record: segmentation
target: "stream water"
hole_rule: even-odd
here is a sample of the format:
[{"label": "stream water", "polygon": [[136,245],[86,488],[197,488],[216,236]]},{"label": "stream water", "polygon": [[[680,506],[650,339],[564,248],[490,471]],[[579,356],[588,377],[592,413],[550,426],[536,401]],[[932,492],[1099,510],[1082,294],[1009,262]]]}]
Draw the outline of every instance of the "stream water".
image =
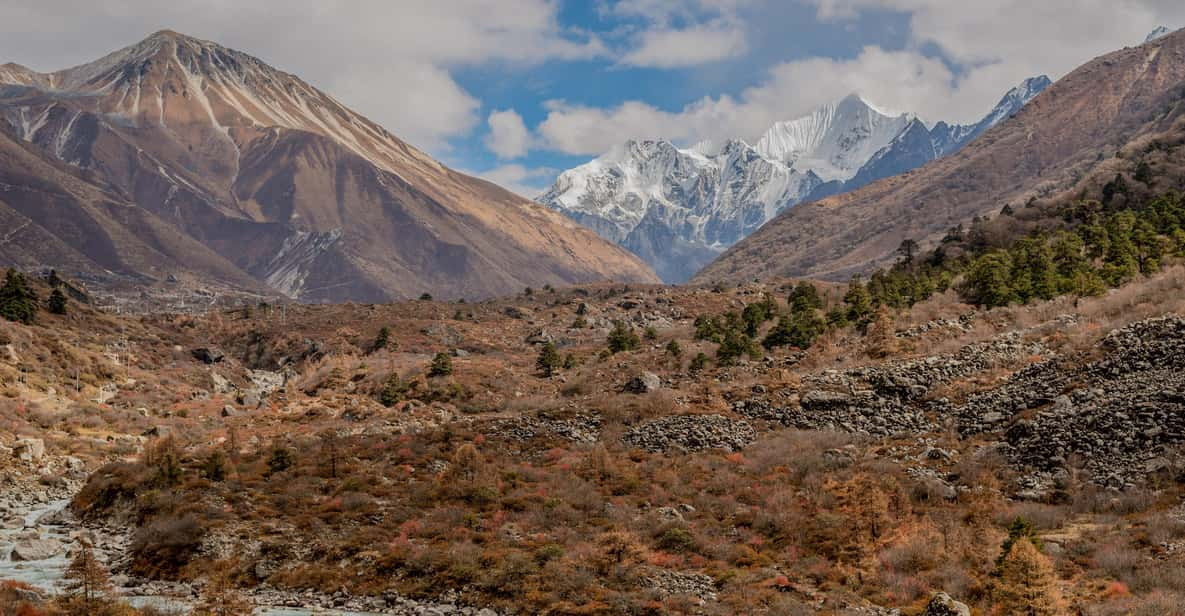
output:
[{"label": "stream water", "polygon": [[[27,583],[49,594],[60,592],[64,573],[69,563],[65,548],[71,545],[74,529],[69,526],[38,523],[43,517],[63,510],[68,504],[69,500],[60,500],[32,507],[20,514],[24,526],[6,525],[0,530],[0,580],[13,580]],[[62,543],[63,549],[58,555],[46,559],[25,561],[12,559],[12,554],[15,544],[19,541],[33,538],[52,540]],[[262,607],[256,607],[255,614],[271,616],[381,616],[374,612],[356,612],[317,608]],[[130,604],[140,606],[151,605],[186,614],[190,606],[186,600],[169,597],[132,595],[121,597]]]}]

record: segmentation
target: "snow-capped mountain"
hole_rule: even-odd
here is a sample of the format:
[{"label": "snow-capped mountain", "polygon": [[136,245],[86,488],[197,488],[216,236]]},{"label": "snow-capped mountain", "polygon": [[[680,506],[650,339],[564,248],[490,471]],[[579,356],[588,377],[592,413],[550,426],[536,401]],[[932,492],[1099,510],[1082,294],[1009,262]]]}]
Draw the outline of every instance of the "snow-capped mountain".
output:
[{"label": "snow-capped mountain", "polygon": [[1157,27],[1149,33],[1144,41],[1146,43],[1158,39],[1168,34],[1173,31],[1166,26],[1162,25]]},{"label": "snow-capped mountain", "polygon": [[773,125],[754,146],[735,139],[718,148],[707,142],[683,149],[667,141],[630,141],[590,162],[562,173],[552,187],[535,200],[559,211],[644,258],[667,283],[683,282],[723,251],[764,224],[787,206],[844,192],[918,167],[936,158],[950,154],[1011,115],[1051,83],[1046,76],[1031,78],[1009,91],[989,114],[973,125],[953,125],[941,122],[930,127],[914,114],[888,112],[853,94],[802,117]]},{"label": "snow-capped mountain", "polygon": [[988,114],[977,123],[964,125],[939,122],[930,128],[917,117],[911,118],[908,124],[884,146],[867,159],[854,176],[847,180],[830,181],[817,187],[803,200],[812,201],[859,188],[873,182],[914,169],[930,161],[954,153],[992,127],[1016,113],[1029,101],[1053,83],[1046,75],[1026,79],[1022,83],[1008,91]]},{"label": "snow-capped mountain", "polygon": [[629,141],[585,165],[561,174],[552,188],[537,199],[646,259],[664,281],[685,280],[706,262],[775,215],[780,204],[798,201],[822,181],[813,172],[799,173],[791,167],[763,156],[755,148],[739,140],[731,140],[716,152],[709,143],[682,150],[667,141]]},{"label": "snow-capped mountain", "polygon": [[768,159],[783,162],[799,170],[810,170],[825,181],[850,179],[870,157],[893,140],[916,117],[911,114],[894,114],[880,110],[857,95],[852,94],[835,103],[825,105],[806,116],[787,122],[778,122],[765,133],[757,143],[756,150]]}]

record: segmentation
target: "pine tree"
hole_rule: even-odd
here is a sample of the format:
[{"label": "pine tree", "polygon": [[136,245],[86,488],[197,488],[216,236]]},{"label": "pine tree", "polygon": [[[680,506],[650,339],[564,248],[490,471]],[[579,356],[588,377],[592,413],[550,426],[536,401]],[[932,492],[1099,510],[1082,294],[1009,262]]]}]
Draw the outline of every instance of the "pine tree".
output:
[{"label": "pine tree", "polygon": [[69,613],[90,615],[104,613],[110,605],[112,589],[107,570],[95,555],[92,546],[85,540],[80,540],[78,550],[64,574],[67,583],[65,588]]},{"label": "pine tree", "polygon": [[47,305],[51,313],[61,315],[67,314],[67,298],[60,288],[55,288],[51,293],[48,299]]},{"label": "pine tree", "polygon": [[981,256],[973,262],[965,278],[962,291],[969,302],[982,306],[990,307],[1005,306],[1015,298],[1011,285],[1013,272],[1012,260],[1006,251],[992,251]]},{"label": "pine tree", "polygon": [[267,462],[269,470],[272,474],[283,472],[294,466],[294,457],[291,450],[282,446],[275,446]]},{"label": "pine tree", "polygon": [[194,607],[193,616],[246,616],[252,614],[254,609],[253,604],[242,596],[235,587],[230,575],[232,565],[228,563],[222,563],[215,573],[211,575],[202,591],[200,602]]},{"label": "pine tree", "polygon": [[536,366],[540,373],[545,377],[551,377],[559,370],[563,363],[563,361],[554,343],[548,341],[542,347],[537,358]]},{"label": "pine tree", "polygon": [[897,252],[901,257],[904,264],[912,264],[919,249],[919,245],[917,241],[906,237],[901,243],[898,248]]},{"label": "pine tree", "polygon": [[386,380],[380,393],[380,403],[387,407],[393,406],[403,400],[405,395],[411,387],[401,379],[398,374],[392,373]]},{"label": "pine tree", "polygon": [[1056,576],[1052,565],[1028,537],[1017,540],[1002,562],[999,580],[993,592],[997,609],[1003,614],[1022,616],[1058,616],[1065,613],[1058,588]]},{"label": "pine tree", "polygon": [[35,320],[36,313],[38,306],[38,300],[36,295],[29,286],[26,277],[22,273],[10,268],[6,273],[4,285],[0,287],[0,316],[8,320],[29,324]]},{"label": "pine tree", "polygon": [[380,328],[380,329],[372,345],[372,352],[376,352],[387,348],[390,341],[390,329],[387,325]]},{"label": "pine tree", "polygon": [[792,312],[798,312],[808,310],[814,310],[822,308],[822,300],[816,287],[808,281],[800,281],[793,289],[790,294],[789,299],[790,308]]},{"label": "pine tree", "polygon": [[614,326],[608,337],[608,348],[611,354],[634,350],[639,346],[640,342],[636,333],[624,322],[619,320],[614,322]]},{"label": "pine tree", "polygon": [[453,371],[451,356],[445,352],[439,352],[434,357],[431,363],[428,373],[428,377],[441,377],[451,375]]},{"label": "pine tree", "polygon": [[843,298],[843,302],[847,307],[847,316],[849,321],[855,322],[859,322],[865,319],[872,311],[872,297],[868,290],[859,276],[855,276],[850,280],[848,288]]}]

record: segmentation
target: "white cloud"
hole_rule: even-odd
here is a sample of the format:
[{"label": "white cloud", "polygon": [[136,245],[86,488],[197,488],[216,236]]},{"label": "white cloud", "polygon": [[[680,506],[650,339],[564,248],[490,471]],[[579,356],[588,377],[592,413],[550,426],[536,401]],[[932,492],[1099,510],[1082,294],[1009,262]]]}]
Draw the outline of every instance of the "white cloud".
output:
[{"label": "white cloud", "polygon": [[[1175,0],[981,0],[977,2],[952,2],[948,0],[799,0],[815,5],[821,20],[846,21],[869,9],[908,12],[911,30],[906,48],[890,51],[872,45],[851,59],[809,58],[772,66],[762,84],[736,94],[702,98],[681,108],[667,111],[641,101],[631,101],[609,108],[595,108],[564,101],[549,101],[547,117],[536,129],[545,147],[571,154],[596,155],[630,138],[664,138],[684,143],[733,137],[754,140],[775,121],[794,118],[825,102],[856,91],[882,107],[915,112],[927,119],[968,122],[980,119],[1007,90],[1026,78],[1045,73],[1056,79],[1094,57],[1126,46],[1139,44],[1155,25],[1185,26],[1185,3]],[[649,16],[660,25],[686,20],[677,5],[656,0],[630,0],[622,10]],[[744,13],[749,20],[761,18],[757,0],[720,0],[729,19]],[[934,56],[935,48],[957,68]],[[737,12],[742,4],[751,11]]]},{"label": "white cloud", "polygon": [[641,20],[646,25],[636,29],[629,38],[631,49],[618,61],[621,66],[649,67],[666,69],[691,67],[741,56],[747,51],[746,24],[737,11],[750,0],[691,0],[684,2],[671,2],[667,0],[620,0],[607,11],[616,16]]},{"label": "white cloud", "polygon": [[544,167],[538,168],[528,168],[519,164],[508,164],[480,172],[467,172],[495,183],[528,199],[532,199],[545,191],[550,183],[558,175],[558,170]]},{"label": "white cloud", "polygon": [[625,55],[619,63],[623,65],[662,68],[678,68],[689,67],[743,55],[747,49],[745,31],[739,24],[726,20],[715,20],[711,22],[681,29],[647,30],[640,35],[637,48]]},{"label": "white cloud", "polygon": [[530,134],[521,117],[514,109],[502,111],[494,111],[489,114],[487,122],[490,131],[485,140],[488,149],[502,159],[510,159],[522,157],[527,154],[530,144]]},{"label": "white cloud", "polygon": [[450,75],[453,68],[501,62],[532,64],[554,59],[582,59],[606,55],[605,46],[596,38],[561,27],[556,0],[399,0],[355,0],[345,3],[316,0],[177,0],[169,3],[152,0],[115,0],[107,3],[84,0],[41,0],[37,2],[0,2],[0,62],[15,61],[47,72],[90,61],[165,27],[254,54],[276,67],[298,75],[422,148],[445,149],[445,140],[467,133],[479,123],[479,103]]},{"label": "white cloud", "polygon": [[854,92],[866,93],[876,104],[893,109],[925,111],[930,102],[950,98],[952,74],[942,62],[911,52],[889,52],[870,46],[852,60],[837,60],[818,58],[781,64],[774,67],[762,85],[745,90],[737,97],[703,98],[677,111],[665,111],[641,102],[633,101],[606,110],[556,101],[547,102],[548,115],[536,129],[547,147],[566,153],[588,155],[598,154],[628,139],[663,138],[689,144],[704,139],[722,140],[734,137],[754,141],[776,121],[799,116],[822,104]]}]

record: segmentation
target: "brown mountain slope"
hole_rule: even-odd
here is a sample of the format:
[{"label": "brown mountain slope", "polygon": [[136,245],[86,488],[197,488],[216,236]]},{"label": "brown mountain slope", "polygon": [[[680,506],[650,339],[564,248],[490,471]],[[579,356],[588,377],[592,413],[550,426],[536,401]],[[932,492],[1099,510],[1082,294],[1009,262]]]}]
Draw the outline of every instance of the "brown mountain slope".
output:
[{"label": "brown mountain slope", "polygon": [[1124,49],[1090,61],[1056,83],[1015,114],[954,155],[850,193],[790,209],[729,250],[695,277],[697,282],[788,276],[840,279],[886,262],[905,238],[934,241],[952,226],[1000,209],[1005,203],[1019,204],[1065,187],[1134,138],[1164,129],[1170,111],[1181,103],[1185,76],[1185,31],[1179,31],[1139,47]]},{"label": "brown mountain slope", "polygon": [[[525,286],[608,279],[645,282],[658,280],[640,260],[557,214],[481,180],[452,171],[296,77],[272,68],[254,57],[165,30],[89,64],[45,75],[13,64],[0,67],[0,106],[0,115],[18,139],[71,166],[116,199],[130,203],[230,261],[243,277],[304,301],[379,301],[430,292],[443,297],[481,297],[517,290]],[[214,280],[225,281],[225,274],[200,267]],[[164,267],[138,273],[160,279]],[[117,241],[112,249],[118,255],[125,247]],[[9,254],[8,261],[32,260]]]},{"label": "brown mountain slope", "polygon": [[217,253],[182,233],[148,210],[140,208],[78,175],[78,170],[46,156],[40,149],[17,139],[7,124],[0,120],[0,261],[28,268],[50,264],[85,275],[89,279],[112,277],[130,281],[144,281],[171,274],[198,277],[210,277],[239,290],[267,292],[265,288]]}]

